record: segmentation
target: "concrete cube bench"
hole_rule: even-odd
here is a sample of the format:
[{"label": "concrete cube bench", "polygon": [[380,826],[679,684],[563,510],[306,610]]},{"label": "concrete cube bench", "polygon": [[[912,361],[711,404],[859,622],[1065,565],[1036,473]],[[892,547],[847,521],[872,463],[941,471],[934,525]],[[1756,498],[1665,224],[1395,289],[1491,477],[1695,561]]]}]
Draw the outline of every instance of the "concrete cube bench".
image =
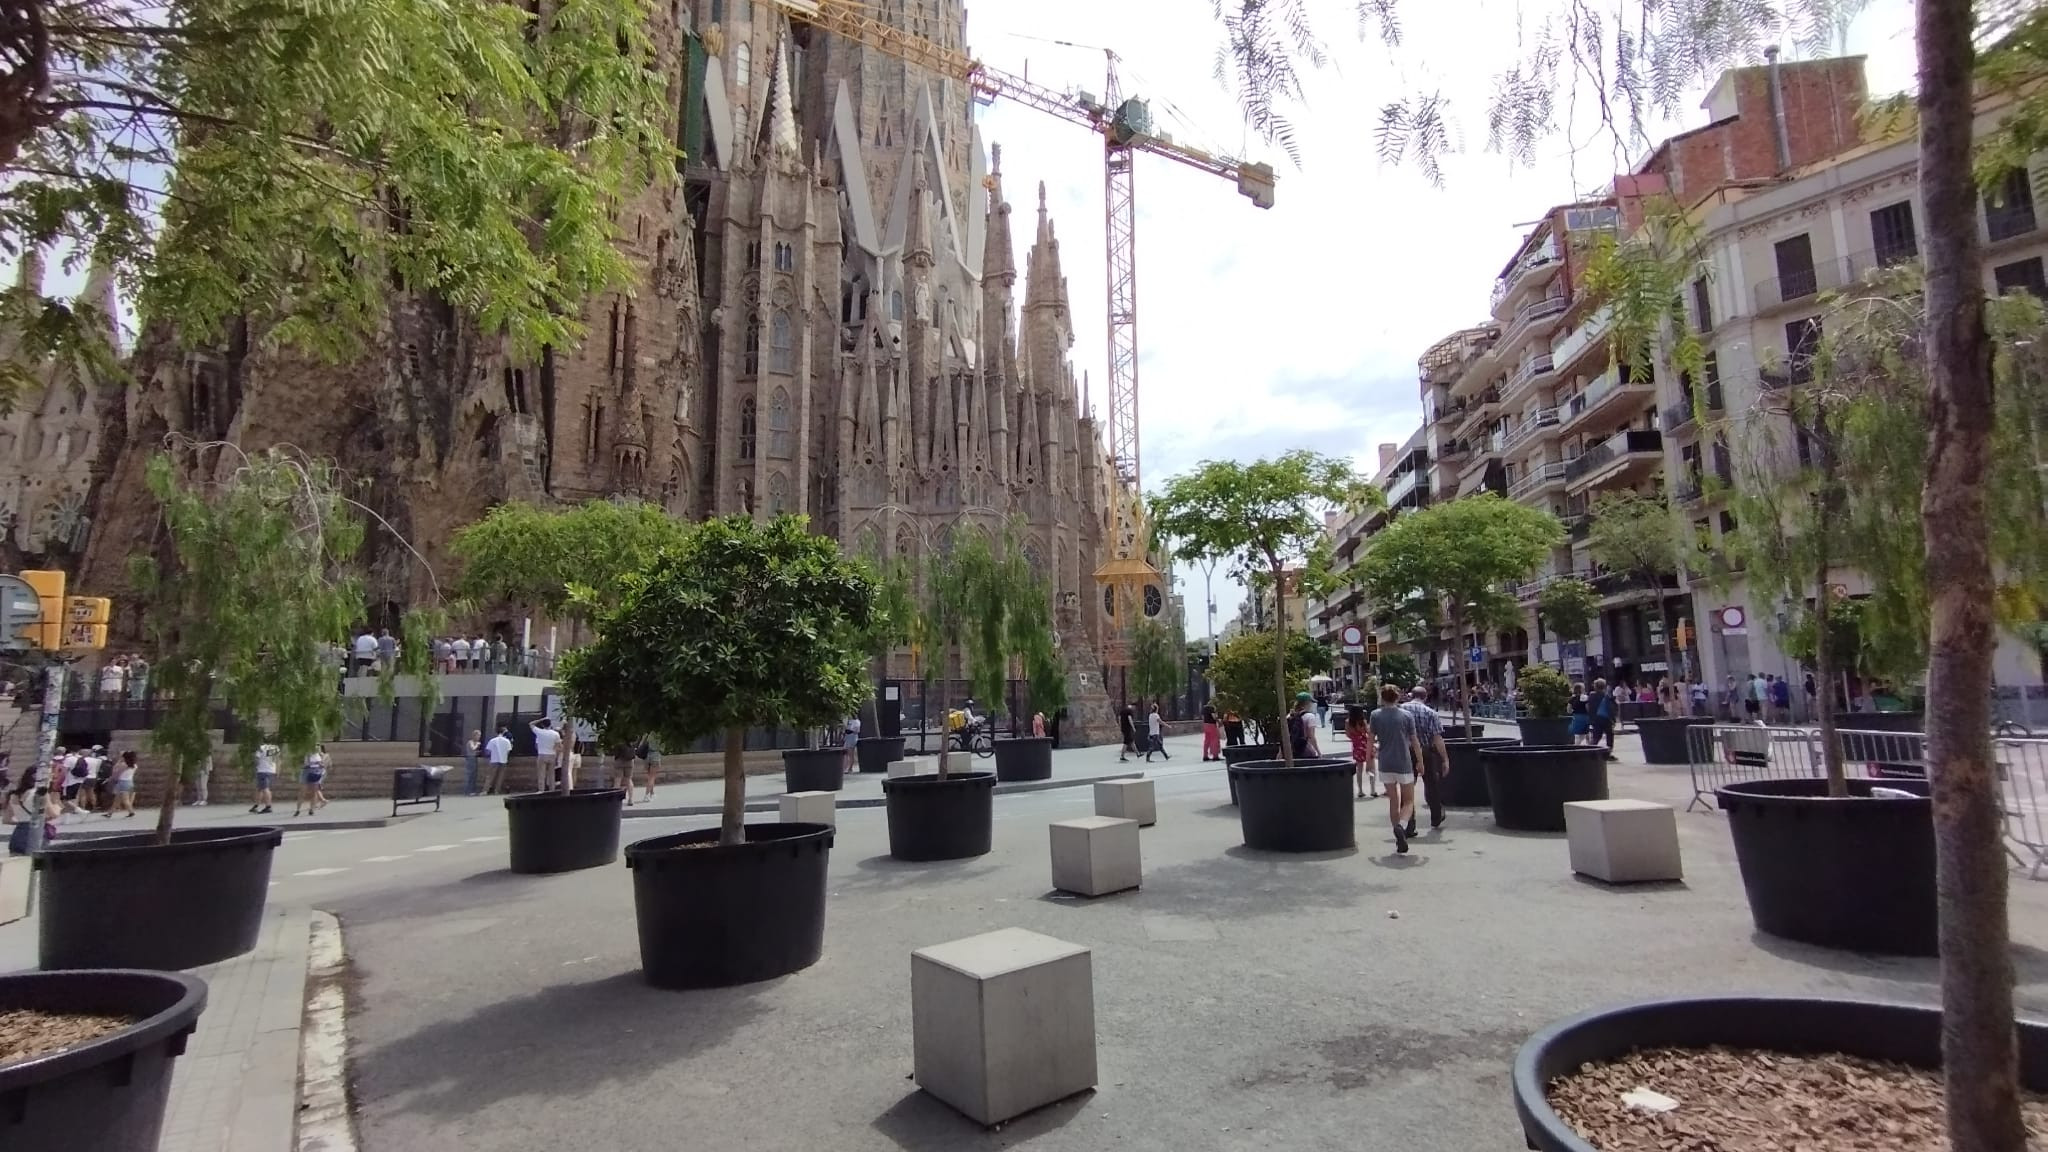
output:
[{"label": "concrete cube bench", "polygon": [[1563,805],[1571,865],[1574,871],[1611,883],[1679,880],[1682,872],[1675,811],[1668,805],[1636,800],[1612,799],[1568,802]]},{"label": "concrete cube bench", "polygon": [[993,1125],[1096,1086],[1097,1078],[1091,952],[1087,948],[1017,927],[916,950],[911,955],[914,1079],[923,1090],[983,1125]]},{"label": "concrete cube bench", "polygon": [[802,791],[782,794],[778,799],[779,820],[784,823],[810,823],[836,826],[835,793],[828,791]]},{"label": "concrete cube bench", "polygon": [[1055,888],[1087,896],[1100,896],[1141,886],[1140,839],[1136,820],[1096,816],[1052,823],[1049,827],[1053,884]]},{"label": "concrete cube bench", "polygon": [[1099,816],[1134,820],[1143,828],[1156,824],[1156,802],[1154,782],[1148,778],[1097,781],[1093,786],[1095,814]]}]

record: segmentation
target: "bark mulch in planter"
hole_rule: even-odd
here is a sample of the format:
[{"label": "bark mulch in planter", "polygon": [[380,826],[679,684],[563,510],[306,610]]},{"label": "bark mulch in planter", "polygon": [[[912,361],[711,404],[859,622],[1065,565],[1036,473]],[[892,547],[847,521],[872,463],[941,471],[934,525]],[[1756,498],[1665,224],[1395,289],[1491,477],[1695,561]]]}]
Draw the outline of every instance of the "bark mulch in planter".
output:
[{"label": "bark mulch in planter", "polygon": [[[1716,1047],[1705,1049],[1648,1048],[1621,1060],[1587,1065],[1549,1085],[1549,1104],[1589,1143],[1604,1152],[1746,1152],[1789,1148],[1822,1152],[1948,1152],[1939,1072],[1838,1054],[1806,1055]],[[2022,1095],[2029,1146],[2048,1138],[2048,1097]],[[1622,1097],[1641,1088],[1677,1101],[1677,1107],[1663,1113],[1629,1105]]]},{"label": "bark mulch in planter", "polygon": [[118,1016],[64,1014],[25,1009],[0,1011],[0,1065],[83,1044],[131,1025],[135,1020]]}]

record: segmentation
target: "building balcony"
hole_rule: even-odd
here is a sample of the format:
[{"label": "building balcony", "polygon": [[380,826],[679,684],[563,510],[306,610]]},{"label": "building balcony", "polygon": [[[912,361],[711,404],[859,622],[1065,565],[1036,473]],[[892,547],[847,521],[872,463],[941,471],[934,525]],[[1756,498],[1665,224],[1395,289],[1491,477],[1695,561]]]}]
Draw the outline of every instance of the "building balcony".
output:
[{"label": "building balcony", "polygon": [[1813,305],[1822,293],[1838,290],[1854,283],[1862,272],[1868,270],[1868,263],[1850,257],[1816,261],[1811,267],[1786,271],[1777,276],[1757,282],[1754,286],[1754,314],[1765,316],[1795,308]]},{"label": "building balcony", "polygon": [[1673,494],[1674,500],[1682,506],[1690,506],[1703,503],[1705,498],[1705,489],[1703,480],[1698,474],[1690,474],[1678,484]]},{"label": "building balcony", "polygon": [[1513,592],[1519,602],[1528,603],[1535,601],[1545,588],[1560,581],[1574,579],[1590,582],[1594,579],[1596,574],[1590,569],[1584,569],[1546,574],[1513,587]]},{"label": "building balcony", "polygon": [[1405,499],[1415,492],[1419,485],[1426,494],[1427,488],[1426,472],[1420,469],[1414,469],[1406,472],[1393,479],[1384,490],[1386,503],[1390,507],[1400,507]]},{"label": "building balcony", "polygon": [[1627,378],[1622,367],[1617,366],[1604,374],[1590,386],[1562,406],[1561,427],[1569,427],[1584,419],[1618,411],[1626,405],[1639,405],[1655,394],[1654,380]]},{"label": "building balcony", "polygon": [[1556,427],[1560,420],[1559,410],[1555,407],[1547,407],[1536,411],[1508,429],[1502,439],[1502,450],[1510,450],[1541,430]]},{"label": "building balcony", "polygon": [[1512,300],[1528,289],[1547,285],[1561,265],[1558,254],[1555,236],[1546,239],[1544,243],[1519,261],[1497,280],[1491,295],[1489,307],[1497,313],[1504,302]]},{"label": "building balcony", "polygon": [[1719,383],[1710,385],[1703,391],[1662,409],[1660,423],[1665,433],[1675,433],[1694,429],[1700,412],[1717,413],[1723,410],[1723,394]]},{"label": "building balcony", "polygon": [[1612,317],[1611,306],[1604,306],[1587,317],[1561,340],[1555,343],[1551,350],[1553,360],[1559,374],[1568,376],[1575,373],[1589,353],[1598,351],[1604,354]]},{"label": "building balcony", "polygon": [[1615,434],[1590,448],[1568,464],[1566,480],[1573,489],[1632,484],[1663,466],[1663,443],[1661,434],[1653,430],[1628,429]]},{"label": "building balcony", "polygon": [[1513,404],[1525,389],[1537,382],[1547,380],[1554,376],[1554,363],[1552,355],[1547,352],[1538,352],[1524,359],[1502,388],[1501,397],[1502,404]]},{"label": "building balcony", "polygon": [[1549,295],[1525,304],[1517,312],[1511,323],[1505,325],[1501,342],[1496,348],[1496,353],[1504,355],[1506,351],[1513,351],[1527,336],[1539,331],[1547,332],[1556,319],[1568,309],[1569,301],[1564,295]]},{"label": "building balcony", "polygon": [[1510,484],[1507,495],[1512,499],[1522,501],[1557,488],[1565,482],[1568,465],[1564,462],[1553,462],[1531,466]]}]

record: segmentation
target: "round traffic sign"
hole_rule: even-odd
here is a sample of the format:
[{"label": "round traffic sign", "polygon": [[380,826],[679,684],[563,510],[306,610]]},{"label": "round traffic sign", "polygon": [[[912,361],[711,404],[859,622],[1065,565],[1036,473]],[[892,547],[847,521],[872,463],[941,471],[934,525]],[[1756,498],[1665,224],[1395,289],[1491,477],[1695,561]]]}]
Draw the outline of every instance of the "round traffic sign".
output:
[{"label": "round traffic sign", "polygon": [[1344,626],[1341,633],[1342,642],[1346,645],[1359,645],[1363,643],[1363,632],[1356,624]]},{"label": "round traffic sign", "polygon": [[1728,606],[1720,609],[1718,614],[1721,625],[1725,629],[1739,629],[1746,626],[1746,614],[1743,608],[1739,606]]}]

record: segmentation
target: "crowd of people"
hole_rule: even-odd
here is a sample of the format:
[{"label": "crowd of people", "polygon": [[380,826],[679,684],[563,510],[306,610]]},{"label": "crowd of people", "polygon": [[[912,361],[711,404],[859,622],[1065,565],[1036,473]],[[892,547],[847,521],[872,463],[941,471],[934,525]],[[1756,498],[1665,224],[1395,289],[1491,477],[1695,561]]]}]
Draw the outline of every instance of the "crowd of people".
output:
[{"label": "crowd of people", "polygon": [[[545,676],[551,674],[554,654],[529,643],[523,650],[501,635],[488,639],[480,634],[466,637],[460,634],[432,639],[432,665],[437,672]],[[373,633],[365,628],[347,648],[336,647],[335,662],[348,676],[375,675],[395,668],[404,645],[385,628]]]}]

